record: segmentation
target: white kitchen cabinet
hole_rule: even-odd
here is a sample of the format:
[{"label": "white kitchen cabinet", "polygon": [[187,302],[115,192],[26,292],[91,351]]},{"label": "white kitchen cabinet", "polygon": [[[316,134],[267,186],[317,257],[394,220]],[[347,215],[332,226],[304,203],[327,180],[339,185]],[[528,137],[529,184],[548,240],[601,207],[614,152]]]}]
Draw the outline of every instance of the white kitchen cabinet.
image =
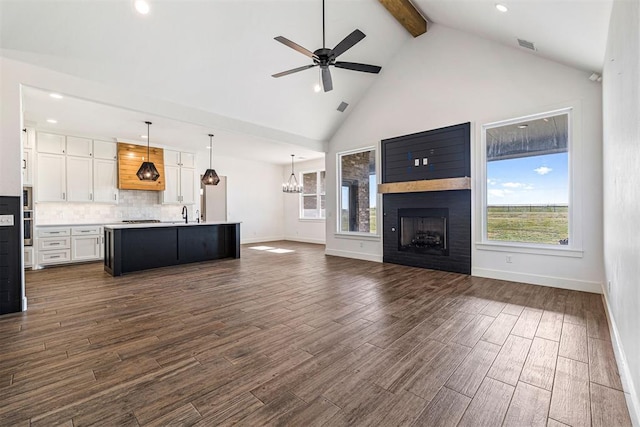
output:
[{"label": "white kitchen cabinet", "polygon": [[84,138],[71,136],[66,136],[66,153],[68,156],[83,157],[92,157],[93,153],[93,145],[91,139]]},{"label": "white kitchen cabinet", "polygon": [[180,204],[180,166],[173,166],[165,164],[164,170],[165,176],[165,189],[162,194],[163,194],[163,204]]},{"label": "white kitchen cabinet", "polygon": [[181,167],[180,170],[180,189],[181,203],[186,204],[195,204],[195,195],[196,191],[195,186],[195,169],[191,168]]},{"label": "white kitchen cabinet", "polygon": [[71,247],[71,259],[75,262],[97,260],[102,259],[102,232],[103,228],[100,226],[78,226],[71,229],[72,234]]},{"label": "white kitchen cabinet", "polygon": [[117,143],[107,141],[93,140],[93,157],[96,159],[117,160]]},{"label": "white kitchen cabinet", "polygon": [[22,134],[23,151],[22,162],[21,168],[22,166],[23,185],[33,185],[34,156],[35,136],[35,131],[31,128],[25,128]]},{"label": "white kitchen cabinet", "polygon": [[23,152],[22,163],[22,167],[23,185],[33,185],[33,149],[24,149]]},{"label": "white kitchen cabinet", "polygon": [[37,132],[37,151],[40,153],[61,154],[59,155],[65,154],[66,144],[66,139],[64,135],[53,134],[49,133],[41,132]]},{"label": "white kitchen cabinet", "polygon": [[66,263],[71,261],[71,231],[69,227],[45,227],[36,230],[37,262],[38,266]]},{"label": "white kitchen cabinet", "polygon": [[117,203],[119,193],[117,187],[117,167],[116,160],[101,159],[95,158],[93,160],[93,187],[94,191],[93,196],[93,201],[100,203]]},{"label": "white kitchen cabinet", "polygon": [[24,258],[23,256],[24,264],[24,268],[33,268],[34,258],[33,259],[34,251],[34,250],[32,246],[28,246],[30,247],[24,247]]},{"label": "white kitchen cabinet", "polygon": [[164,166],[165,172],[165,191],[163,191],[163,204],[194,204],[196,199],[196,186],[195,155],[191,153],[168,150],[164,150],[164,154],[165,162]]},{"label": "white kitchen cabinet", "polygon": [[35,194],[36,194],[36,201],[41,202],[62,202],[66,201],[66,164],[64,155],[38,153],[37,160],[37,174]]},{"label": "white kitchen cabinet", "polygon": [[91,158],[87,157],[82,157],[66,156],[66,180],[67,196],[66,200],[70,202],[91,202],[93,199],[93,163]]}]

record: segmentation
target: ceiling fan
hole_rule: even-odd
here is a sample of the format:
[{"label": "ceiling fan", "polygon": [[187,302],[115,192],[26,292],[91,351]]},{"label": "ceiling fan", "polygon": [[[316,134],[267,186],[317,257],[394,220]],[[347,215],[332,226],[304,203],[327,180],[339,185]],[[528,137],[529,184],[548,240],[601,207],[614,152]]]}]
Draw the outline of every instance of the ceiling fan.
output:
[{"label": "ceiling fan", "polygon": [[312,59],[313,64],[300,67],[274,74],[271,76],[277,78],[318,66],[320,67],[322,78],[322,85],[325,92],[331,91],[333,87],[329,66],[351,70],[378,74],[382,67],[372,65],[350,62],[336,61],[336,58],[352,47],[364,38],[365,34],[358,29],[355,30],[346,37],[332,49],[326,48],[325,39],[325,1],[323,0],[322,5],[323,41],[323,47],[312,52],[290,40],[282,36],[275,37],[276,40],[293,49],[307,56]]}]

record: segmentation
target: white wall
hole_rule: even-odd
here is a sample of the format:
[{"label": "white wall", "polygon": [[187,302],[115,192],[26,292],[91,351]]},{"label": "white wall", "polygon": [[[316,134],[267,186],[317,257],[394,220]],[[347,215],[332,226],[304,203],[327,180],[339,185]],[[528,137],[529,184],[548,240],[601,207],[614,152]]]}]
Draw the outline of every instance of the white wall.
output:
[{"label": "white wall", "polygon": [[[297,241],[321,244],[325,244],[325,232],[326,228],[324,219],[299,219],[300,205],[300,196],[297,194],[284,194],[284,235],[286,240]],[[310,172],[325,169],[325,160],[322,158],[295,163],[295,172],[298,178],[302,172]],[[288,165],[282,167],[282,180],[287,181],[291,173],[291,167]]]},{"label": "white wall", "polygon": [[[578,110],[576,116],[581,137],[574,143],[580,145],[581,158],[577,163],[579,179],[574,183],[585,191],[575,207],[582,217],[583,255],[579,258],[519,253],[513,254],[513,264],[506,264],[505,252],[472,249],[472,274],[540,284],[599,292],[603,280],[602,227],[601,112],[601,86],[588,80],[590,74],[534,56],[522,50],[508,47],[439,25],[433,25],[426,34],[409,41],[378,77],[376,83],[347,119],[331,141],[327,158],[327,212],[336,213],[336,152],[379,144],[383,139],[465,122],[472,122],[472,192],[474,212],[482,201],[478,198],[477,156],[482,124],[551,110],[573,104]],[[380,261],[382,257],[381,239],[349,239],[336,237],[335,214],[327,219],[327,253]],[[479,240],[479,215],[473,214],[473,241]]]},{"label": "white wall", "polygon": [[604,288],[614,335],[614,347],[617,351],[618,363],[627,396],[628,405],[635,425],[640,425],[640,236],[639,230],[640,218],[640,111],[640,9],[638,1],[616,1],[613,6],[603,76],[603,102],[604,136],[603,154],[604,166],[604,254],[606,279],[609,286]]},{"label": "white wall", "polygon": [[[284,239],[283,215],[282,166],[272,164],[216,155],[214,150],[212,165],[218,175],[227,177],[227,221],[241,221],[241,243],[250,243]],[[199,174],[203,174],[209,166],[208,151],[197,152],[197,168]]]}]

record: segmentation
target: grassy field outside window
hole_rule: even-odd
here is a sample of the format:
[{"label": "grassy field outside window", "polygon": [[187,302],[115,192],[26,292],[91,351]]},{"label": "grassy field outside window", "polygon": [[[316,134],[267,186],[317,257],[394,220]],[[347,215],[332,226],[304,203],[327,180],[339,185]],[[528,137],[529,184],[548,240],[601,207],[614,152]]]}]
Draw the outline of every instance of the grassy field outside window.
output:
[{"label": "grassy field outside window", "polygon": [[555,245],[567,244],[569,222],[567,205],[489,205],[487,209],[487,239],[494,241],[520,242]]}]

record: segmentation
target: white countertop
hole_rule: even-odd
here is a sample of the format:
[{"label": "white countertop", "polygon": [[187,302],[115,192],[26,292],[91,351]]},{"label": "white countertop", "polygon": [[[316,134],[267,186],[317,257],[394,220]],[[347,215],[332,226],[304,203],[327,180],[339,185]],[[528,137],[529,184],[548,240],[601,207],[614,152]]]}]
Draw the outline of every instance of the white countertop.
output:
[{"label": "white countertop", "polygon": [[134,224],[126,223],[108,224],[104,224],[104,228],[109,229],[122,229],[145,228],[154,228],[184,226],[199,226],[222,225],[228,225],[239,224],[242,222],[199,222],[201,223],[193,222],[186,223],[179,221],[173,222],[147,223],[140,223]]}]

